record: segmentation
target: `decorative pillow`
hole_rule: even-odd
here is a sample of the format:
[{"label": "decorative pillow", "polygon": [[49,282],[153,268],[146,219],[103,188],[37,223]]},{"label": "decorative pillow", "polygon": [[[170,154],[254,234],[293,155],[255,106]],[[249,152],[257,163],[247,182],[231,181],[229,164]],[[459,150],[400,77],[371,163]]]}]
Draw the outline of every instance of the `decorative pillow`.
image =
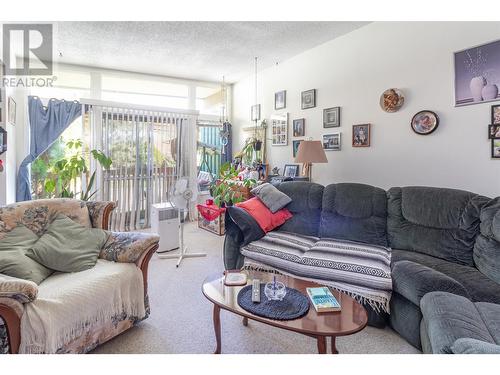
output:
[{"label": "decorative pillow", "polygon": [[0,273],[5,275],[35,282],[37,285],[53,273],[53,271],[26,256],[27,251],[40,239],[33,231],[20,224],[4,236],[0,241]]},{"label": "decorative pillow", "polygon": [[274,186],[268,183],[263,184],[258,186],[251,190],[251,193],[260,199],[269,210],[274,213],[288,205],[292,200],[289,196],[279,190]]},{"label": "decorative pillow", "polygon": [[104,230],[91,228],[87,228],[75,222],[63,214],[58,214],[54,221],[48,226],[45,234],[28,251],[26,255],[36,261],[51,269],[62,272],[77,272],[89,269],[95,266],[100,252],[109,235]]},{"label": "decorative pillow", "polygon": [[251,242],[258,240],[264,236],[265,234],[255,219],[243,208],[234,206],[231,206],[226,208],[230,218],[239,228],[243,235],[243,242],[240,246],[245,246]]},{"label": "decorative pillow", "polygon": [[236,204],[237,207],[241,207],[251,215],[257,222],[263,231],[266,233],[285,223],[286,220],[290,219],[293,215],[286,209],[282,209],[276,212],[277,213],[272,213],[269,208],[266,207],[259,198],[255,197],[244,202]]}]

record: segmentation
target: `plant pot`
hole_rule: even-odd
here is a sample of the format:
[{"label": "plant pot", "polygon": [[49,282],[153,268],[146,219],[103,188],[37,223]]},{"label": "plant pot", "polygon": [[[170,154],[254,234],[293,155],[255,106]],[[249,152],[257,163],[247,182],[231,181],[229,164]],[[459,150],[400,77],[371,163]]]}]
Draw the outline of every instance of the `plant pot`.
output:
[{"label": "plant pot", "polygon": [[488,84],[484,86],[482,90],[482,96],[484,100],[493,100],[497,98],[498,94],[498,89],[497,85],[493,84]]},{"label": "plant pot", "polygon": [[472,78],[469,85],[472,97],[474,102],[479,102],[483,100],[482,91],[483,89],[486,85],[486,79],[482,76],[479,76]]},{"label": "plant pot", "polygon": [[262,147],[262,141],[259,140],[255,142],[253,147],[255,151],[260,151]]}]

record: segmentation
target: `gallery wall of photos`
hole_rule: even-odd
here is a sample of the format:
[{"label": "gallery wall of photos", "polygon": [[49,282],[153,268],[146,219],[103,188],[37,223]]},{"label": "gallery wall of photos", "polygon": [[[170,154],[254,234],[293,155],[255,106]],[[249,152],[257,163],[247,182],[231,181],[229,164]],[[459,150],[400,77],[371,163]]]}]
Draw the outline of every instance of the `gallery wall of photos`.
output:
[{"label": "gallery wall of photos", "polygon": [[[491,74],[491,72],[500,72],[500,41],[495,41],[459,51],[454,53],[454,67],[455,107],[458,107],[494,101],[500,101],[500,74]],[[321,140],[325,151],[341,151],[343,139],[341,130],[341,106],[332,106],[323,109],[323,132]],[[411,130],[418,136],[430,135],[437,130],[440,122],[439,115],[434,110],[423,109],[413,115],[409,122]],[[288,113],[277,113],[271,116],[272,139],[271,146],[285,146],[289,145]],[[500,160],[500,104],[491,106],[491,122],[488,126],[488,137],[491,142],[491,158]],[[401,89],[395,88],[389,88],[380,95],[378,104],[382,110],[388,113],[394,113],[400,110],[405,102],[405,96]],[[352,148],[365,147],[371,147],[371,140],[372,124],[351,124],[350,141]],[[296,157],[300,144],[306,136],[307,117],[292,119],[291,159]],[[301,110],[306,111],[316,109],[317,95],[321,95],[318,89],[310,89],[300,92]],[[286,109],[287,90],[282,90],[275,93],[274,98],[274,107],[276,111]],[[260,111],[260,106],[252,106],[252,116]]]}]

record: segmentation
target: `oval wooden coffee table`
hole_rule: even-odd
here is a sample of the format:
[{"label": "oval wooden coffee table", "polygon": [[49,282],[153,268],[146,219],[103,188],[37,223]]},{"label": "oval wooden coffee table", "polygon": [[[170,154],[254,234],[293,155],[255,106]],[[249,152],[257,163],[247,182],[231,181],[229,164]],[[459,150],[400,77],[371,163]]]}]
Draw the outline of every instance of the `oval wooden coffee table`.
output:
[{"label": "oval wooden coffee table", "polygon": [[[224,286],[224,277],[219,274],[205,279],[202,287],[202,291],[206,298],[214,304],[213,315],[213,320],[216,339],[216,347],[215,354],[221,354],[221,333],[220,310],[224,309],[243,317],[243,325],[248,325],[248,319],[255,320],[279,328],[296,332],[308,336],[316,338],[319,353],[324,355],[327,351],[327,337],[331,337],[331,350],[333,354],[338,354],[336,347],[336,337],[350,335],[361,331],[367,324],[367,313],[364,307],[348,295],[332,290],[333,293],[341,305],[341,312],[317,313],[312,305],[305,316],[294,320],[282,321],[269,319],[257,316],[241,308],[237,302],[237,295],[244,286]],[[320,285],[288,276],[279,275],[278,279],[288,287],[294,288],[306,295],[306,287],[318,287]],[[273,275],[265,272],[249,272],[248,285],[254,277],[264,282],[271,281]]]}]

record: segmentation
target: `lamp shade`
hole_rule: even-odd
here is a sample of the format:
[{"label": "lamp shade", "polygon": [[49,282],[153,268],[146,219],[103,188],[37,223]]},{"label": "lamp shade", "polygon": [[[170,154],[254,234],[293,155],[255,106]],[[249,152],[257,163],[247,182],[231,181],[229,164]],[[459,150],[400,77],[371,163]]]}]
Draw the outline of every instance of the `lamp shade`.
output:
[{"label": "lamp shade", "polygon": [[305,140],[300,143],[295,160],[295,162],[300,163],[327,163],[328,161],[324,150],[321,141]]}]

